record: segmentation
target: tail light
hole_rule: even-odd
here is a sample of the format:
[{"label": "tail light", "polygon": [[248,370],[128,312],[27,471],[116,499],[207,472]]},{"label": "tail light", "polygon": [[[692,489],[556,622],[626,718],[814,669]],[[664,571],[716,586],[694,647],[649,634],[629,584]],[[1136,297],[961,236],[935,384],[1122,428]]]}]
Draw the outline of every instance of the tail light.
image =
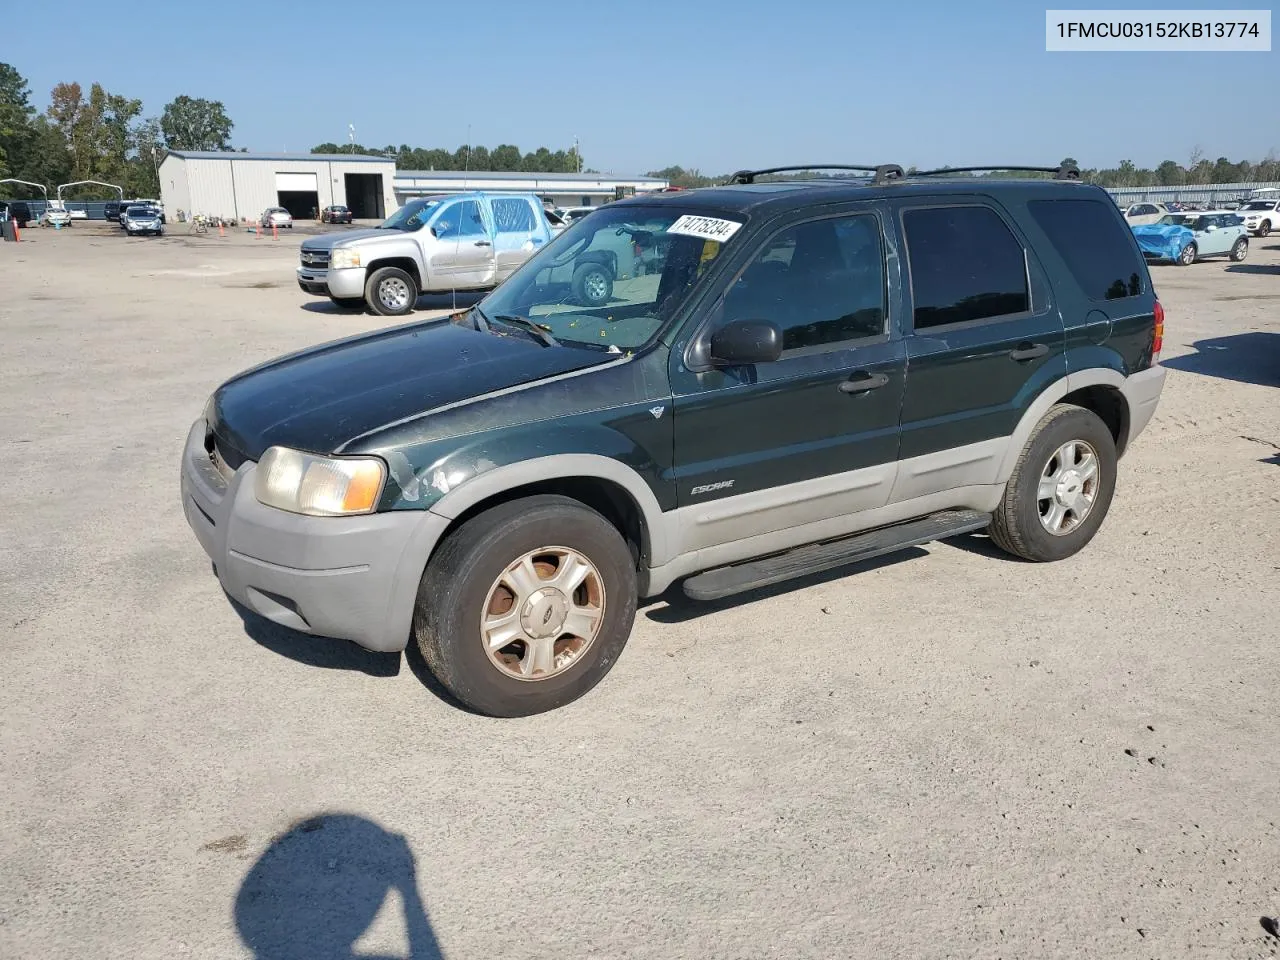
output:
[{"label": "tail light", "polygon": [[1164,308],[1157,299],[1154,305],[1154,325],[1152,355],[1151,361],[1153,365],[1159,362],[1163,345],[1165,318]]}]

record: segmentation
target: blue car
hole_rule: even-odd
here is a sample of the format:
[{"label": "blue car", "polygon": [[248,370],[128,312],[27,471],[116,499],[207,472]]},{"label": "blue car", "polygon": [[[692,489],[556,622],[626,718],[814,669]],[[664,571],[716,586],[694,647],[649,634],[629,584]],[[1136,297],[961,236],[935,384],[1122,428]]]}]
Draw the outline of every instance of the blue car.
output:
[{"label": "blue car", "polygon": [[1202,213],[1174,213],[1163,216],[1156,223],[1134,226],[1132,231],[1145,258],[1152,262],[1170,262],[1186,266],[1206,257],[1227,256],[1233,261],[1244,261],[1248,251],[1248,234],[1242,218],[1228,211],[1211,211]]}]

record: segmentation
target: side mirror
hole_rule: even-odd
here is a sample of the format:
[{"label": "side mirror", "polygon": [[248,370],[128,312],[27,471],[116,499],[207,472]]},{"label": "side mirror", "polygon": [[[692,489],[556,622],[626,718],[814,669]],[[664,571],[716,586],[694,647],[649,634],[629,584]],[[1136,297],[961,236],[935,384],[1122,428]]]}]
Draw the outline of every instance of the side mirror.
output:
[{"label": "side mirror", "polygon": [[713,364],[728,366],[750,365],[777,361],[782,353],[782,333],[775,324],[764,320],[740,320],[730,322],[713,333],[710,342],[709,359]]},{"label": "side mirror", "polygon": [[1209,224],[1205,226],[1206,232],[1212,232],[1218,229],[1215,224]]},{"label": "side mirror", "polygon": [[439,235],[435,226],[428,227],[430,234],[434,237],[438,237]]}]

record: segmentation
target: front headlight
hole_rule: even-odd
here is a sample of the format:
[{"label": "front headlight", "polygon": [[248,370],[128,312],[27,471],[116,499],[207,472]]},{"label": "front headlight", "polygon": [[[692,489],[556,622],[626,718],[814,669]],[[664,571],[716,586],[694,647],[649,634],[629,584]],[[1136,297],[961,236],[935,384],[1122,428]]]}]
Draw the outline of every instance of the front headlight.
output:
[{"label": "front headlight", "polygon": [[315,516],[337,516],[371,513],[376,505],[384,483],[386,467],[378,458],[328,458],[277,446],[266,450],[255,472],[255,494],[260,503],[291,512]]},{"label": "front headlight", "polygon": [[336,269],[352,268],[361,267],[361,259],[360,254],[357,250],[346,248],[337,247],[332,249],[331,256],[330,266]]}]

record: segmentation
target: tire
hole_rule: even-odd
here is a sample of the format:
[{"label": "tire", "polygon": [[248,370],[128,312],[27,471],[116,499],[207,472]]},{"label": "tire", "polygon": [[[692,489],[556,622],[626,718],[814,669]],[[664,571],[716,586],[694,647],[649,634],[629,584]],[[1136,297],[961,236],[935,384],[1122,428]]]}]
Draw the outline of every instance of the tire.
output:
[{"label": "tire", "polygon": [[[1073,555],[1089,543],[1104,520],[1114,493],[1117,463],[1116,444],[1109,429],[1096,414],[1079,406],[1060,404],[1053,407],[1037,425],[1017,461],[989,530],[991,539],[1005,551],[1029,561],[1044,562],[1060,560]],[[1058,486],[1069,500],[1088,490],[1088,481],[1079,484],[1080,471],[1062,476],[1064,469],[1071,470],[1060,460],[1063,448],[1075,442],[1076,462],[1083,468],[1088,461],[1085,451],[1092,453],[1095,467],[1092,501],[1082,510],[1071,523],[1072,510],[1066,512],[1058,533],[1050,532],[1045,523],[1053,521],[1052,509],[1062,503],[1055,497],[1041,499],[1041,481],[1051,482],[1051,473],[1060,475]]]},{"label": "tire", "polygon": [[383,316],[401,316],[411,314],[419,294],[416,281],[409,273],[397,267],[384,267],[374,271],[367,281],[365,291],[365,302],[374,313]]},{"label": "tire", "polygon": [[1264,220],[1259,226],[1257,234],[1260,238],[1265,238],[1269,236],[1271,231],[1271,222],[1268,220]]},{"label": "tire", "polygon": [[1248,240],[1244,237],[1239,237],[1232,247],[1229,256],[1230,260],[1237,262],[1245,260],[1248,252]]},{"label": "tire", "polygon": [[331,302],[340,308],[350,310],[363,310],[366,305],[365,298],[348,298],[329,295]]},{"label": "tire", "polygon": [[[599,513],[570,498],[556,495],[538,495],[499,505],[476,516],[446,538],[426,567],[418,593],[413,626],[414,637],[432,674],[464,705],[482,714],[498,717],[521,717],[552,710],[578,699],[599,683],[615,663],[629,638],[637,607],[636,566],[630,548],[616,529]],[[591,568],[576,591],[566,594],[540,587],[544,599],[524,604],[506,584],[507,571],[532,555],[539,583],[561,566],[549,548],[562,548],[584,557]],[[591,639],[584,644],[567,633],[545,636],[539,648],[549,653],[542,661],[555,671],[544,677],[516,675],[535,662],[533,640],[525,625],[546,623],[549,616],[561,617],[568,601],[587,603],[600,611]],[[495,617],[512,610],[528,609],[527,619],[517,619],[509,628],[512,642],[491,655],[481,626],[484,615],[498,605]],[[551,622],[550,631],[570,626],[568,618]]]},{"label": "tire", "polygon": [[590,307],[597,307],[606,304],[613,295],[613,280],[608,269],[604,265],[597,263],[585,263],[575,269],[572,279],[572,291],[575,299],[579,304]]},{"label": "tire", "polygon": [[1176,262],[1179,266],[1189,266],[1195,262],[1198,250],[1195,243],[1191,242],[1186,245],[1181,252]]}]

